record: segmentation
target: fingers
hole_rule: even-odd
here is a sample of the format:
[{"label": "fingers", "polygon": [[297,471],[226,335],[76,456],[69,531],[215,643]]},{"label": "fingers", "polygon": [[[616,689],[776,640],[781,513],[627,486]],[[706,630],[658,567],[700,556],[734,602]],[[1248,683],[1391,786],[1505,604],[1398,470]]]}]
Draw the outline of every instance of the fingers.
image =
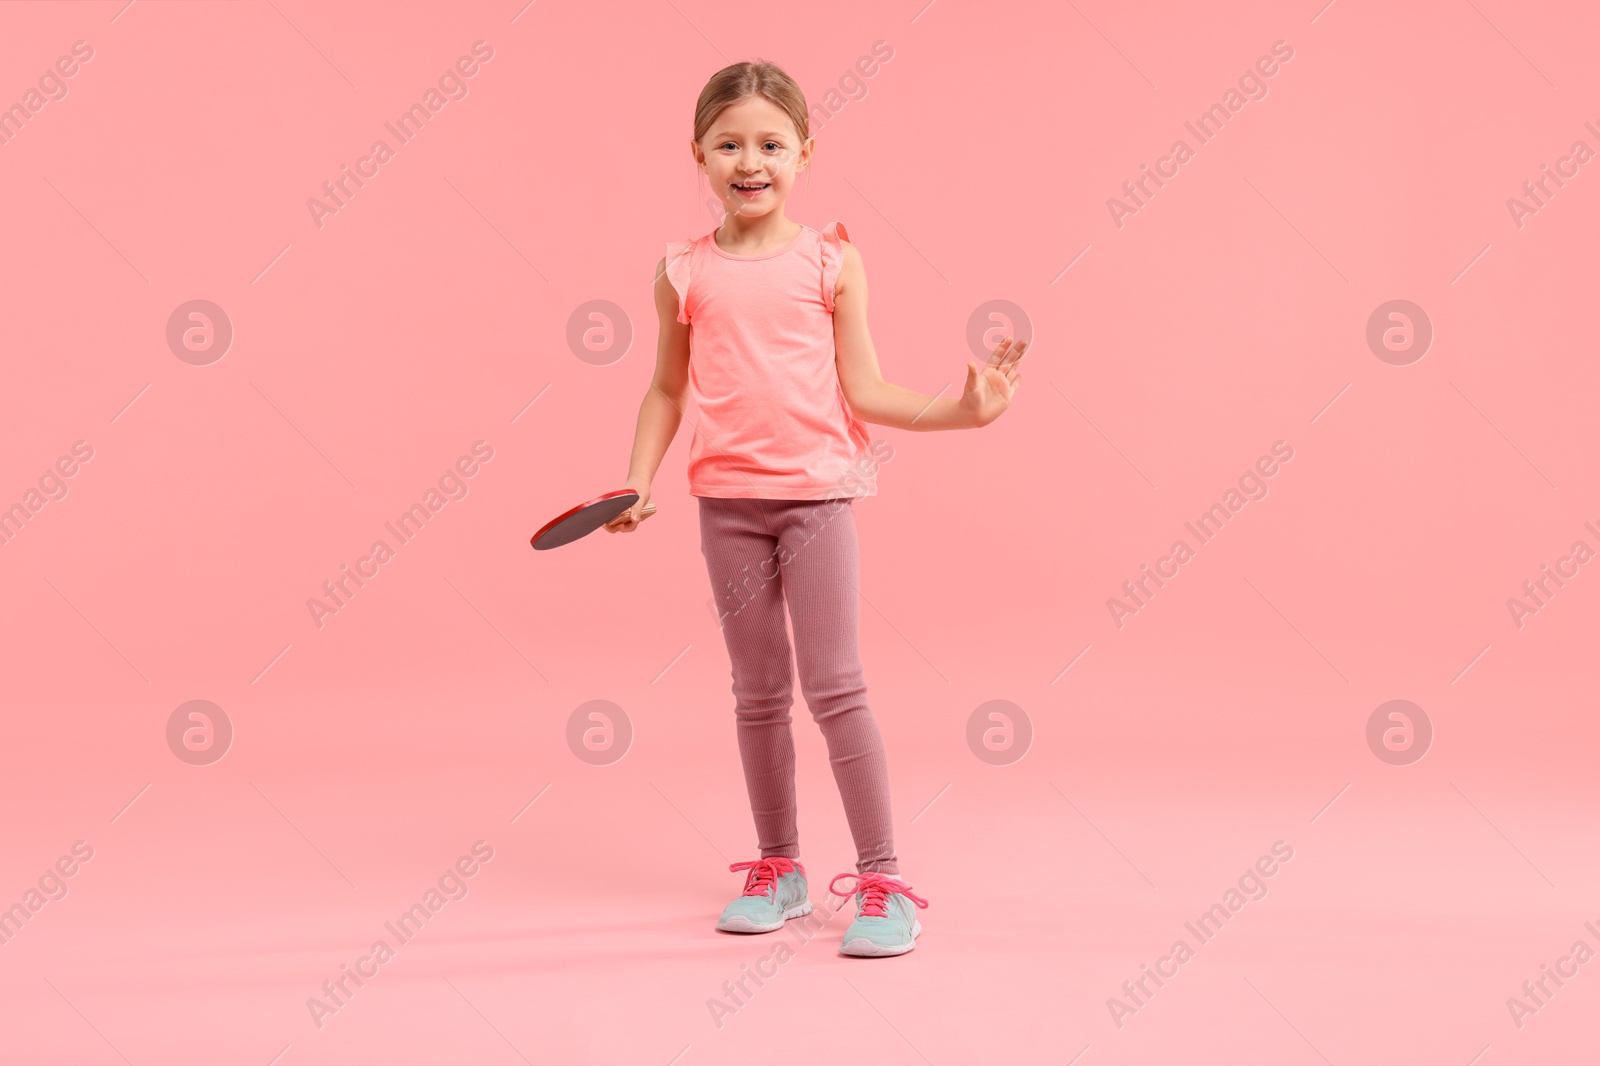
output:
[{"label": "fingers", "polygon": [[1006,351],[1011,342],[1011,338],[1005,336],[1000,343],[993,349],[985,365],[986,368],[991,367],[999,367]]},{"label": "fingers", "polygon": [[1022,340],[1015,345],[1008,354],[1008,358],[1001,364],[1002,370],[1011,371],[1026,353],[1029,341]]},{"label": "fingers", "polygon": [[1029,341],[1024,340],[1013,343],[1013,339],[1005,336],[990,355],[987,366],[997,369],[1009,377],[1012,369],[1026,352]]},{"label": "fingers", "polygon": [[612,533],[621,532],[631,532],[637,529],[642,522],[656,512],[656,507],[654,503],[650,503],[641,510],[636,506],[626,509],[615,518],[601,527]]}]

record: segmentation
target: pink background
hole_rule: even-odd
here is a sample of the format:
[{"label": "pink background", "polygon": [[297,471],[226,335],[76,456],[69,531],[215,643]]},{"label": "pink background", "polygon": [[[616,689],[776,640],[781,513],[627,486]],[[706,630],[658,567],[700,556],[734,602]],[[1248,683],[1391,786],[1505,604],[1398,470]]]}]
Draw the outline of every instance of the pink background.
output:
[{"label": "pink background", "polygon": [[[1519,1029],[1505,1002],[1581,939],[1600,951],[1594,717],[1600,581],[1591,562],[1519,630],[1505,602],[1600,522],[1593,317],[1600,178],[1591,162],[1519,229],[1505,202],[1600,124],[1589,5],[1298,3],[755,6],[729,3],[189,4],[108,2],[0,7],[0,104],[18,100],[79,39],[95,54],[0,152],[8,253],[0,262],[0,505],[18,502],[79,439],[94,455],[0,552],[5,657],[0,906],[15,903],[79,839],[95,854],[0,952],[3,1063],[791,1063],[849,1051],[882,1063],[1549,1063],[1591,1052],[1600,963],[1588,964]],[[706,1003],[777,944],[711,930],[755,845],[732,732],[728,661],[711,611],[681,430],[653,487],[661,511],[639,532],[535,554],[526,539],[553,512],[621,483],[657,336],[649,282],[666,242],[713,228],[687,145],[696,94],[720,66],[756,56],[783,64],[817,106],[844,81],[788,215],[816,228],[843,219],[869,267],[875,346],[888,379],[929,394],[959,389],[970,321],[993,299],[1020,306],[1033,344],[1014,408],[984,432],[918,434],[872,427],[895,447],[878,496],[860,503],[862,659],[889,750],[902,869],[931,906],[915,953],[875,963],[837,956],[840,916],[718,1027]],[[1120,630],[1105,605],[1279,439],[1295,457]],[[481,439],[494,458],[320,630],[305,603]],[[305,1004],[480,839],[495,858],[320,1029]],[[467,87],[319,230],[306,205],[480,39],[494,50]],[[1105,205],[1281,39],[1294,58],[1121,229]],[[1280,839],[1295,849],[1268,887],[1118,1028],[1107,1004]],[[854,855],[817,731],[797,703],[803,848],[817,904]],[[1392,698],[1419,704],[1436,732],[1425,759],[1391,766],[1367,747],[1367,718]],[[1436,334],[1420,361],[1391,366],[1366,346],[1368,316],[1394,298],[1421,305]],[[236,733],[221,761],[190,766],[167,747],[168,718],[194,698],[221,706]],[[591,766],[567,746],[567,718],[592,698],[620,705],[635,734],[621,761]],[[235,337],[221,360],[192,366],[166,345],[168,317],[194,298],[223,307]],[[999,698],[1019,705],[1035,736],[1020,762],[985,764],[965,740],[975,707]],[[567,341],[573,311],[594,299],[618,304],[632,344],[588,363]],[[879,40],[893,57],[850,81]]]}]

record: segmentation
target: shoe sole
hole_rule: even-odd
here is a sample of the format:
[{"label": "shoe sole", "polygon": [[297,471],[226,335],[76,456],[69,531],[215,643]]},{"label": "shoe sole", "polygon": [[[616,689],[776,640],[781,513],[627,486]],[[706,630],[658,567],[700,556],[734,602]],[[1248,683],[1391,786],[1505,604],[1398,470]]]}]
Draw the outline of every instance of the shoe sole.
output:
[{"label": "shoe sole", "polygon": [[860,957],[887,957],[908,953],[915,949],[915,938],[920,935],[922,928],[919,921],[914,925],[911,941],[903,946],[884,946],[865,939],[856,939],[843,944],[840,950],[842,954]]},{"label": "shoe sole", "polygon": [[759,925],[743,915],[735,915],[724,921],[719,921],[715,927],[720,931],[743,933],[763,933],[776,931],[783,928],[786,920],[812,913],[813,907],[808,899],[784,911],[783,920],[771,925]]}]

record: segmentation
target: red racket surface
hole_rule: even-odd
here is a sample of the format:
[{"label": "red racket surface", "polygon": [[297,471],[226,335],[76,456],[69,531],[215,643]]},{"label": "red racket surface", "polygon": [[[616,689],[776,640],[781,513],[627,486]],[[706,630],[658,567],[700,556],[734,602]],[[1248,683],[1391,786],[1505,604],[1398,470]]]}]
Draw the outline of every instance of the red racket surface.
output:
[{"label": "red racket surface", "polygon": [[564,545],[583,537],[611,521],[639,500],[638,493],[629,488],[610,492],[570,509],[549,522],[534,534],[530,541],[534,550],[546,550]]}]

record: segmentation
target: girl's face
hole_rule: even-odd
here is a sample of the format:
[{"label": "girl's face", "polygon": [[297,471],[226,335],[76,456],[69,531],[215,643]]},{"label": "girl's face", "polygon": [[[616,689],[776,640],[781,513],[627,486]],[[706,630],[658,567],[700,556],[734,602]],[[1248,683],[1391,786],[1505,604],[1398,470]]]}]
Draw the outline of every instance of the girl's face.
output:
[{"label": "girl's face", "polygon": [[787,112],[763,97],[754,96],[722,109],[704,138],[694,146],[697,160],[705,167],[712,190],[729,213],[753,218],[777,210],[785,202],[799,172],[808,165],[815,141],[810,137],[802,144]]}]

